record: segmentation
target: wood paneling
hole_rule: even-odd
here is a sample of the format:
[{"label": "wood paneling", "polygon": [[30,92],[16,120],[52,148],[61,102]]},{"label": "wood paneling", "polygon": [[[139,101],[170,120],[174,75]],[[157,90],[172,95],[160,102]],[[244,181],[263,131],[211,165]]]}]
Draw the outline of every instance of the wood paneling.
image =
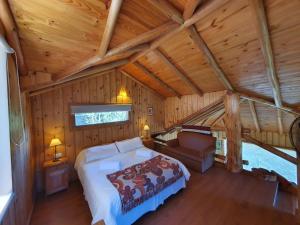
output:
[{"label": "wood paneling", "polygon": [[[46,160],[51,160],[53,155],[53,149],[49,149],[49,144],[54,135],[62,139],[63,145],[57,148],[63,155],[68,157],[72,166],[74,164],[76,157],[83,148],[99,144],[109,143],[114,141],[142,135],[143,125],[147,123],[150,127],[152,132],[163,130],[164,111],[163,102],[161,98],[154,94],[144,87],[114,69],[113,71],[91,78],[79,81],[45,93],[31,97],[34,129],[36,156],[36,169],[38,185],[38,190],[42,189],[41,177],[42,169],[42,163]],[[128,96],[126,102],[132,102],[133,106],[130,123],[122,125],[89,127],[85,128],[73,128],[69,110],[70,104],[75,103],[87,104],[92,103],[106,104],[113,103],[122,103],[117,96],[121,88],[126,89]],[[147,107],[153,107],[153,116],[147,116]]]},{"label": "wood paneling", "polygon": [[[33,209],[35,197],[34,180],[34,160],[33,149],[31,143],[31,110],[29,98],[24,95],[22,96],[24,119],[25,117],[25,139],[23,143],[19,147],[19,145],[12,144],[12,162],[13,190],[15,194],[15,197],[8,209],[1,224],[2,225],[29,225],[30,220]],[[15,118],[19,121],[19,118]]]},{"label": "wood paneling", "polygon": [[195,112],[216,101],[222,97],[223,97],[225,93],[223,90],[219,92],[206,93],[202,96],[194,95],[189,95],[183,96],[179,99],[175,97],[171,97],[166,99],[165,102],[165,127],[169,127],[185,118]]}]

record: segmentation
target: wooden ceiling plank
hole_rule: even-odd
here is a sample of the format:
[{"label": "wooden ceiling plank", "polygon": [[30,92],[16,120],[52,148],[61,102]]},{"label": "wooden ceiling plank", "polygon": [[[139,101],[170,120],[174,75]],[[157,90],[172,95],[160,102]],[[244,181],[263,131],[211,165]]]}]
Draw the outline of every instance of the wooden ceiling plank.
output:
[{"label": "wooden ceiling plank", "polygon": [[123,0],[112,0],[110,7],[108,16],[104,32],[102,38],[101,44],[99,49],[98,54],[100,57],[104,57],[104,56],[106,53],[113,35],[117,21],[118,17],[121,7]]},{"label": "wooden ceiling plank", "polygon": [[218,78],[225,87],[228,90],[233,91],[234,89],[232,85],[223,71],[216,60],[214,56],[203,39],[202,38],[196,29],[194,25],[191,25],[187,30],[191,39],[201,52],[203,52],[204,55],[207,61],[210,65],[217,76]]},{"label": "wooden ceiling plank", "polygon": [[184,10],[183,15],[184,20],[186,20],[190,18],[191,18],[194,13],[194,12],[199,5],[204,1],[202,0],[187,0],[187,2],[186,2]]},{"label": "wooden ceiling plank", "polygon": [[108,51],[105,57],[109,57],[110,56],[119,54],[125,51],[144,43],[147,43],[157,38],[163,34],[172,30],[178,27],[179,26],[175,23],[171,21],[168,22],[164,24],[142,34],[130,40],[125,42],[114,48]]},{"label": "wooden ceiling plank", "polygon": [[222,6],[229,2],[231,0],[210,0],[212,1],[207,1],[203,4],[202,5],[191,18],[187,20],[181,25],[175,29],[153,41],[150,45],[150,48],[134,55],[129,59],[131,63],[135,62],[138,58],[142,57],[158,47],[165,42],[168,41],[174,36],[183,30],[194,24]]},{"label": "wooden ceiling plank", "polygon": [[168,22],[154,29],[140,35],[108,51],[104,58],[97,54],[92,56],[78,64],[74,65],[58,74],[53,77],[54,80],[61,80],[65,78],[73,75],[83,70],[101,63],[103,61],[109,57],[115,56],[119,54],[132,54],[138,51],[145,51],[151,48],[150,46],[143,42],[148,42],[154,38],[159,36],[166,32],[171,31],[179,26],[173,22]]},{"label": "wooden ceiling plank", "polygon": [[162,53],[159,49],[154,49],[153,51],[164,63],[166,65],[182,80],[186,83],[188,84],[188,86],[192,88],[195,92],[201,96],[203,95],[203,91],[186,75],[182,72],[169,60],[167,56]]},{"label": "wooden ceiling plank", "polygon": [[138,62],[134,62],[133,65],[135,66],[145,74],[150,77],[158,83],[163,87],[174,94],[178,97],[180,98],[181,96],[181,94],[179,93],[174,89],[167,84],[154,74],[148,69],[143,65]]},{"label": "wooden ceiling plank", "polygon": [[259,98],[254,96],[239,92],[241,98],[249,100],[263,104],[268,106],[273,107],[286,112],[300,116],[300,111],[291,107],[286,106],[282,105],[281,107],[276,106],[276,104],[275,103],[262,98]]},{"label": "wooden ceiling plank", "polygon": [[169,18],[176,22],[176,23],[183,24],[184,21],[182,17],[181,12],[174,7],[171,3],[165,0],[148,0],[150,4],[151,3],[154,6]]},{"label": "wooden ceiling plank", "polygon": [[[270,36],[268,28],[268,23],[266,14],[264,6],[263,0],[250,0],[252,8],[252,10],[256,20],[256,26],[258,33],[262,51],[264,58],[266,66],[266,70],[269,81],[271,85],[276,106],[281,108],[282,104],[282,100],[280,90],[280,86],[274,62],[274,58],[272,48]],[[280,133],[282,133],[283,129],[281,112],[278,111],[277,114],[278,128]]]},{"label": "wooden ceiling plank", "polygon": [[19,38],[18,31],[14,18],[8,3],[7,0],[0,0],[0,21],[1,21],[4,28],[7,40],[10,46],[15,50],[17,58],[18,58],[18,68],[21,75],[27,75],[27,68],[22,49]]},{"label": "wooden ceiling plank", "polygon": [[129,73],[121,69],[119,71],[124,75],[128,77],[134,81],[135,82],[139,84],[151,92],[153,92],[151,93],[163,99],[166,99],[166,97],[161,94],[156,90],[149,87],[149,86],[138,80],[132,75]]},{"label": "wooden ceiling plank", "polygon": [[253,121],[255,125],[256,131],[261,132],[261,130],[259,124],[257,113],[255,107],[254,102],[250,100],[248,100],[250,110],[253,120]]}]

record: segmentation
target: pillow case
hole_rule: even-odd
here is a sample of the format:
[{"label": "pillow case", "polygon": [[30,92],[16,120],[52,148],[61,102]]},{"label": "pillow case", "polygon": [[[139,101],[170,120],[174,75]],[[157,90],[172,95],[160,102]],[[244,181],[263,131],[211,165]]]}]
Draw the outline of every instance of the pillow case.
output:
[{"label": "pillow case", "polygon": [[121,153],[125,153],[136,149],[144,147],[144,146],[140,137],[136,137],[134,138],[125,140],[117,142],[115,142],[116,145],[118,149]]},{"label": "pillow case", "polygon": [[112,144],[102,145],[91,147],[86,149],[85,159],[86,163],[93,161],[102,159],[111,157],[117,154],[118,154],[118,150],[115,144],[114,143]]},{"label": "pillow case", "polygon": [[100,170],[120,170],[121,168],[121,163],[119,161],[109,160],[104,160],[106,161],[102,161],[100,164]]}]

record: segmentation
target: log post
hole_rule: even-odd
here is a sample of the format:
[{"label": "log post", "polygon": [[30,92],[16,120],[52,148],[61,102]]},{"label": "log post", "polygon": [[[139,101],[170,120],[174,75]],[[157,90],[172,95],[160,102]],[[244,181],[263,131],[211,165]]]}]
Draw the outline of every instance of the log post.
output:
[{"label": "log post", "polygon": [[228,91],[225,97],[225,115],[224,120],[225,124],[225,128],[227,139],[227,147],[226,168],[230,171],[236,173],[242,171],[242,153],[241,132],[240,109],[240,98],[239,94]]}]

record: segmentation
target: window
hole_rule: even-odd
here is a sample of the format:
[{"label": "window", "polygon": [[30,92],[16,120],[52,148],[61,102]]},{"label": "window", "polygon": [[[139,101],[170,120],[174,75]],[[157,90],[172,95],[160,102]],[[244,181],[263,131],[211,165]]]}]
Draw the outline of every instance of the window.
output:
[{"label": "window", "polygon": [[114,104],[110,105],[77,105],[71,106],[71,111],[74,116],[74,123],[76,127],[93,125],[97,125],[115,123],[119,123],[129,121],[129,113],[131,110],[131,105],[125,104]]},{"label": "window", "polygon": [[4,39],[0,37],[0,109],[1,107],[0,114],[0,122],[1,126],[0,133],[0,177],[0,224],[6,208],[12,195],[12,181],[11,162],[11,158],[10,151],[11,153],[10,144],[9,121],[8,95],[7,78],[7,51],[6,47],[7,45]]}]

